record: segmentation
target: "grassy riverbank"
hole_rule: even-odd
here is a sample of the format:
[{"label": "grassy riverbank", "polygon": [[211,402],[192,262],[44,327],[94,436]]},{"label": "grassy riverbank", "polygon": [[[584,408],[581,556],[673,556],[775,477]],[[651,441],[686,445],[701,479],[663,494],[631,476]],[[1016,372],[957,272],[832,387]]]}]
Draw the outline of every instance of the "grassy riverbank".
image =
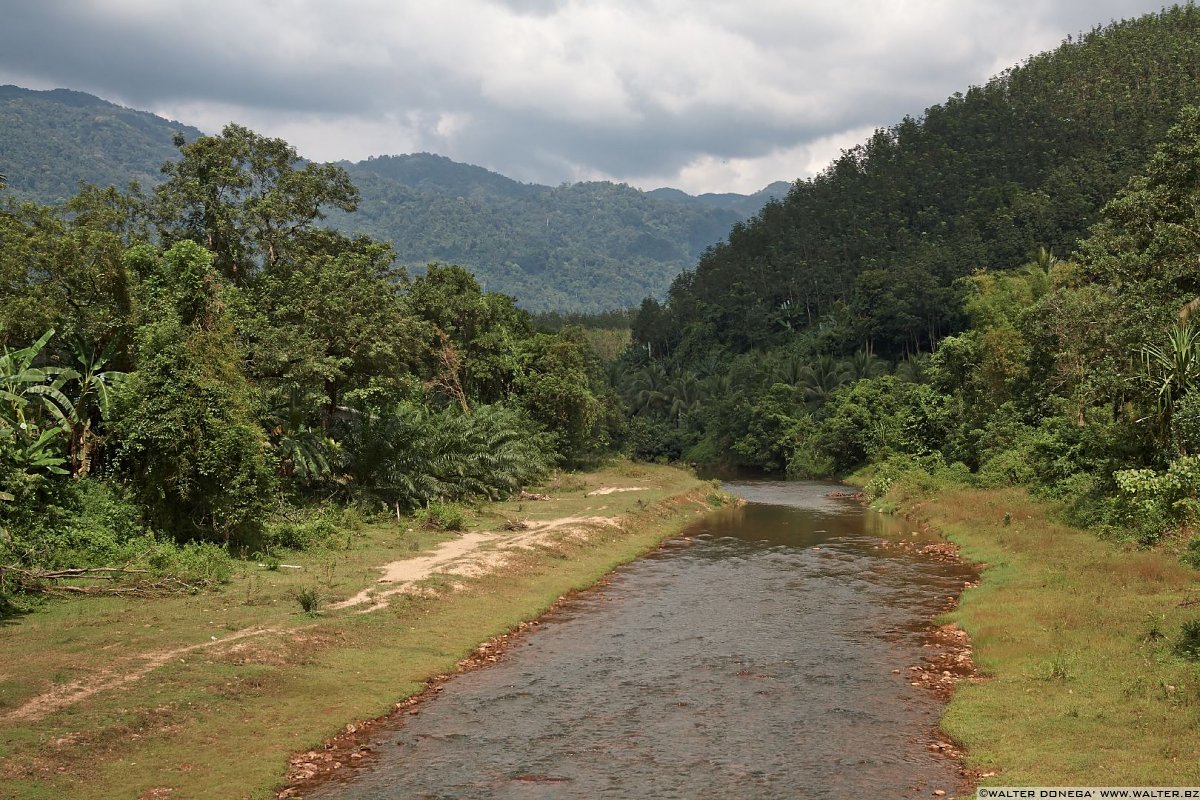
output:
[{"label": "grassy riverbank", "polygon": [[1200,572],[1183,566],[1170,553],[1139,551],[1057,523],[1054,506],[1033,500],[1023,490],[940,490],[934,499],[899,486],[886,498],[902,512],[934,526],[960,545],[965,558],[986,565],[980,586],[967,591],[951,618],[970,633],[977,665],[990,680],[977,685],[961,684],[943,719],[943,728],[968,750],[967,765],[982,774],[981,785],[1200,785],[1200,663],[1182,657],[1177,649],[1185,623],[1200,619]]},{"label": "grassy riverbank", "polygon": [[[541,490],[554,498],[489,504],[472,515],[469,532],[496,531],[480,548],[485,555],[467,575],[435,569],[410,592],[393,596],[387,608],[363,614],[361,606],[334,611],[330,606],[376,584],[382,564],[426,557],[460,535],[420,531],[411,520],[366,526],[347,535],[340,546],[285,558],[287,565],[273,570],[249,564],[221,591],[171,598],[95,598],[52,600],[32,613],[0,620],[0,798],[260,798],[273,796],[292,753],[315,747],[349,723],[382,715],[430,678],[450,670],[482,642],[538,615],[564,593],[591,585],[616,566],[639,556],[704,511],[711,486],[678,469],[623,463],[599,472],[564,476]],[[545,531],[523,548],[503,549],[508,527]],[[302,613],[297,596],[306,589],[324,596],[326,611],[314,616]]]}]

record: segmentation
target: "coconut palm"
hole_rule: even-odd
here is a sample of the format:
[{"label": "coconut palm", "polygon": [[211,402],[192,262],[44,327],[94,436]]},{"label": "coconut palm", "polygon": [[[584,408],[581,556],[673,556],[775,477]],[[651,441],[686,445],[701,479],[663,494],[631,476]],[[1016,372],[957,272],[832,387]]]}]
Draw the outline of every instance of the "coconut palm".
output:
[{"label": "coconut palm", "polygon": [[926,381],[930,358],[930,354],[925,353],[921,354],[910,354],[897,363],[895,370],[896,377],[903,382],[920,384]]},{"label": "coconut palm", "polygon": [[668,390],[670,378],[665,369],[657,361],[633,373],[625,389],[625,398],[632,411],[637,414],[642,414],[668,411],[671,402]]},{"label": "coconut palm", "polygon": [[846,372],[851,380],[858,380],[876,377],[883,374],[887,371],[887,365],[884,360],[864,350],[859,350],[843,363]]},{"label": "coconut palm", "polygon": [[704,396],[704,389],[700,380],[693,374],[689,372],[682,375],[669,383],[665,390],[671,399],[667,415],[678,423],[685,415],[700,409]]},{"label": "coconut palm", "polygon": [[774,382],[795,386],[802,383],[808,373],[809,363],[803,358],[794,354],[789,354],[778,360],[771,369],[771,377]]},{"label": "coconut palm", "polygon": [[851,375],[844,364],[829,355],[822,355],[808,365],[800,385],[809,406],[815,408],[825,404],[837,388],[851,379]]}]

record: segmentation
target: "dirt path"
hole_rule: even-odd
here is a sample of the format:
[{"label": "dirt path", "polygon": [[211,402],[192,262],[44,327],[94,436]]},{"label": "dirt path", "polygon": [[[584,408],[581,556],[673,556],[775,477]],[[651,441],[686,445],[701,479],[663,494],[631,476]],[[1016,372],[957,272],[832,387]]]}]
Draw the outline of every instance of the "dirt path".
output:
[{"label": "dirt path", "polygon": [[118,664],[87,677],[56,686],[47,692],[34,697],[18,708],[0,717],[0,723],[23,721],[36,721],[51,713],[76,704],[100,692],[117,688],[137,680],[173,660],[194,652],[227,644],[252,637],[279,632],[271,628],[248,628],[228,635],[195,644],[167,650],[154,651],[125,658]]},{"label": "dirt path", "polygon": [[[551,544],[558,537],[588,537],[593,530],[621,525],[615,518],[601,516],[569,516],[526,525],[519,530],[470,532],[443,543],[430,553],[385,564],[380,567],[383,574],[377,584],[327,608],[333,611],[352,609],[361,614],[387,608],[390,598],[407,593],[420,593],[419,583],[436,574],[476,576],[494,571],[503,565],[508,556],[520,550]],[[285,630],[276,628],[252,627],[190,645],[126,656],[111,666],[87,676],[52,688],[0,717],[0,724],[36,721],[52,713],[79,703],[98,693],[127,685],[144,677],[154,670],[191,653],[216,648],[261,635],[296,632],[307,625]]]}]

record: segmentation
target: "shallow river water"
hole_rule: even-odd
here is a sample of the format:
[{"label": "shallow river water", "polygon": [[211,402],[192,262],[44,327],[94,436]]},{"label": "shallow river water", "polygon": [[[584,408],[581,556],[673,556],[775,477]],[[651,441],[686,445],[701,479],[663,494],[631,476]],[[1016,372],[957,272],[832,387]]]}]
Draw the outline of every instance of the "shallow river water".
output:
[{"label": "shallow river water", "polygon": [[836,484],[754,481],[726,484],[749,504],[710,514],[655,553],[618,571],[606,585],[582,595],[546,619],[535,633],[519,640],[497,665],[458,676],[403,726],[380,736],[379,757],[308,793],[304,797],[366,799],[453,798],[897,798],[955,789],[955,765],[928,750],[941,707],[930,691],[910,686],[906,667],[921,663],[927,622],[965,582],[967,570],[906,549],[880,546],[881,538],[929,541],[854,502],[826,497]]}]

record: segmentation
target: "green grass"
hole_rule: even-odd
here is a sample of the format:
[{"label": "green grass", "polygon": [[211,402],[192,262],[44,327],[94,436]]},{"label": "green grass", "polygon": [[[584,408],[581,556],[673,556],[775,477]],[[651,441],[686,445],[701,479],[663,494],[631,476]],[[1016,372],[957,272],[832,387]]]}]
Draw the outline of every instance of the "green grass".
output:
[{"label": "green grass", "polygon": [[943,719],[943,729],[968,750],[968,765],[982,772],[995,772],[983,785],[1200,785],[1200,665],[1178,655],[1175,648],[1186,623],[1200,617],[1200,575],[1165,553],[1132,550],[1056,522],[1055,509],[1018,490],[941,489],[935,498],[895,487],[888,498],[904,512],[929,522],[958,544],[967,558],[986,566],[980,587],[968,590],[950,617],[972,636],[976,663],[989,679],[980,685],[960,685]]},{"label": "green grass", "polygon": [[[368,614],[325,610],[315,618],[302,612],[294,593],[315,583],[328,604],[373,583],[380,563],[421,554],[450,534],[421,530],[409,520],[366,528],[352,540],[351,549],[286,555],[281,562],[303,567],[273,571],[248,564],[222,591],[186,597],[146,600],[95,598],[49,602],[33,613],[6,622],[0,637],[0,717],[51,686],[54,679],[73,680],[117,667],[135,654],[192,644],[255,625],[279,630],[217,651],[192,651],[139,679],[31,722],[0,722],[0,798],[136,798],[153,789],[172,789],[172,797],[262,798],[272,796],[292,753],[315,747],[349,723],[381,715],[432,677],[450,670],[478,644],[540,614],[564,593],[591,585],[616,566],[638,556],[698,516],[710,487],[678,469],[621,463],[595,473],[564,477],[544,490],[556,500],[500,503],[476,509],[470,527],[492,529],[507,515],[535,520],[574,515],[622,516],[627,530],[607,526],[585,543],[574,540],[523,553],[497,573],[477,578],[457,577],[433,596],[403,599],[384,611]],[[586,491],[602,485],[627,485],[644,483],[646,491],[585,498]]]}]

